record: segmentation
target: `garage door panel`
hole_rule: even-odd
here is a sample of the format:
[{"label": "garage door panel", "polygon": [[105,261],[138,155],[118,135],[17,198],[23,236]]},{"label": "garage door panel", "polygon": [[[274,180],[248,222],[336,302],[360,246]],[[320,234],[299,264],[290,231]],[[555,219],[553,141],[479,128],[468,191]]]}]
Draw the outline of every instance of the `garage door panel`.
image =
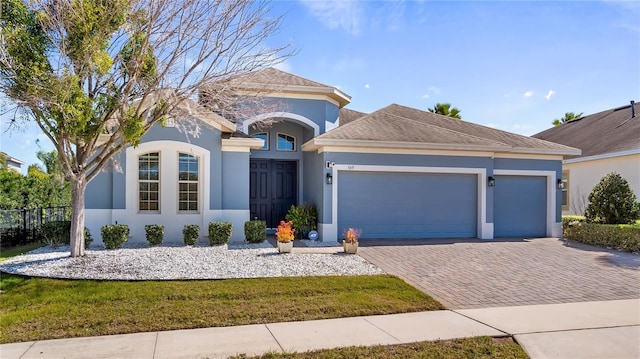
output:
[{"label": "garage door panel", "polygon": [[514,237],[518,236],[533,237],[546,237],[546,219],[547,203],[546,194],[547,188],[546,177],[538,176],[496,176],[496,184],[494,188],[494,237]]},{"label": "garage door panel", "polygon": [[349,227],[363,228],[363,238],[399,238],[458,237],[475,237],[477,228],[477,175],[398,173],[347,172],[339,174],[338,191],[338,225],[340,231]]}]

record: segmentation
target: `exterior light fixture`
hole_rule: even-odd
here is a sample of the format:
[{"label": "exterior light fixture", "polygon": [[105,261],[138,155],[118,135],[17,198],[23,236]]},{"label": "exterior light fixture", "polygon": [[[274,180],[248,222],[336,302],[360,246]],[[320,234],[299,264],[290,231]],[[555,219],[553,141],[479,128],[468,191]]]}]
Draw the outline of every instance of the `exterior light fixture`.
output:
[{"label": "exterior light fixture", "polygon": [[487,182],[489,187],[494,187],[495,185],[495,178],[493,176],[489,176],[487,180]]},{"label": "exterior light fixture", "polygon": [[326,184],[332,184],[333,182],[333,177],[331,173],[327,173],[326,176]]},{"label": "exterior light fixture", "polygon": [[560,189],[564,189],[565,185],[562,179],[557,179],[557,188]]}]

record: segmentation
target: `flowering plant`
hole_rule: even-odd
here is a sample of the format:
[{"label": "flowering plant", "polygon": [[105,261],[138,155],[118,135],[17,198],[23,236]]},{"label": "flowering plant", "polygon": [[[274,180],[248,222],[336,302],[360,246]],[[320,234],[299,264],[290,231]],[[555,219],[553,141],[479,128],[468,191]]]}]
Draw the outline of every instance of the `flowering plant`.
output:
[{"label": "flowering plant", "polygon": [[347,243],[357,243],[362,231],[361,229],[351,228],[349,228],[344,235],[346,244]]},{"label": "flowering plant", "polygon": [[296,230],[292,228],[292,222],[290,221],[284,222],[286,221],[280,221],[280,225],[277,228],[277,230],[275,234],[278,241],[279,242],[281,242],[286,243],[291,241],[294,240],[295,231]]}]

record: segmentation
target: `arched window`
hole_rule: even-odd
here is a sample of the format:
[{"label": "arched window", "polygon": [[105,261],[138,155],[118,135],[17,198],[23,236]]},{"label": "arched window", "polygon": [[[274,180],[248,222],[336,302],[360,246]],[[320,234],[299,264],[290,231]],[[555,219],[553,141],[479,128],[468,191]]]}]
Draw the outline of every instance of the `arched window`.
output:
[{"label": "arched window", "polygon": [[138,159],[138,195],[139,211],[160,211],[159,192],[159,180],[160,176],[159,161],[159,152],[154,152],[141,155]]},{"label": "arched window", "polygon": [[199,173],[198,158],[189,154],[179,153],[178,190],[178,210],[194,212],[199,210],[198,206],[199,182]]},{"label": "arched window", "polygon": [[296,151],[296,141],[295,137],[285,134],[281,133],[277,133],[277,150],[280,151]]},{"label": "arched window", "polygon": [[251,136],[254,138],[258,138],[264,140],[264,144],[262,148],[259,150],[265,150],[265,151],[269,150],[269,136],[268,132],[260,132],[262,133],[257,133]]}]

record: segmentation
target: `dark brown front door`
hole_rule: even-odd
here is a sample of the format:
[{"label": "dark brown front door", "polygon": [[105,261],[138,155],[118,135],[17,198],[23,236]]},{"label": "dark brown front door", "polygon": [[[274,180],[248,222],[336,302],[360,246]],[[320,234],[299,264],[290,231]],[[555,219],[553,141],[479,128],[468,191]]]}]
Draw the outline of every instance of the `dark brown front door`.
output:
[{"label": "dark brown front door", "polygon": [[258,159],[250,161],[250,205],[251,219],[265,220],[268,228],[276,228],[280,220],[284,220],[287,213],[290,207],[297,204],[297,162],[291,161],[267,160]]}]

